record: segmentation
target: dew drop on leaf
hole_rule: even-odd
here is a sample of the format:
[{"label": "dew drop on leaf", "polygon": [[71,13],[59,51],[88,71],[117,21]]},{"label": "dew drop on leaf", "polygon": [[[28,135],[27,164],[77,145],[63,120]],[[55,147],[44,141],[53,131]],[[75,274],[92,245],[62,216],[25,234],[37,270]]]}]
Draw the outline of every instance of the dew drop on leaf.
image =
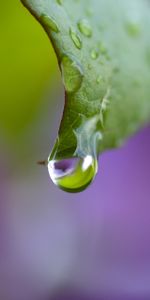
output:
[{"label": "dew drop on leaf", "polygon": [[61,68],[63,81],[66,91],[71,93],[77,91],[80,87],[82,82],[83,76],[83,72],[82,67],[79,62],[76,61],[75,58],[70,57],[66,55],[62,57],[61,64]]},{"label": "dew drop on leaf", "polygon": [[58,26],[54,19],[46,15],[42,14],[41,16],[41,20],[44,24],[45,25],[51,29],[53,31],[57,33],[60,31]]},{"label": "dew drop on leaf", "polygon": [[78,27],[81,33],[87,37],[91,37],[92,35],[92,29],[90,25],[86,19],[83,19],[78,22]]},{"label": "dew drop on leaf", "polygon": [[76,47],[76,48],[81,49],[82,47],[82,42],[79,36],[76,31],[72,28],[70,28],[69,33],[71,38],[73,42]]},{"label": "dew drop on leaf", "polygon": [[57,185],[59,188],[68,192],[72,192],[73,193],[82,191],[87,188],[87,187],[93,180],[97,172],[98,166],[97,159],[96,159],[90,155],[86,155],[85,157],[81,158],[75,157],[62,160],[50,160],[48,164],[48,169],[50,177],[55,185]]}]

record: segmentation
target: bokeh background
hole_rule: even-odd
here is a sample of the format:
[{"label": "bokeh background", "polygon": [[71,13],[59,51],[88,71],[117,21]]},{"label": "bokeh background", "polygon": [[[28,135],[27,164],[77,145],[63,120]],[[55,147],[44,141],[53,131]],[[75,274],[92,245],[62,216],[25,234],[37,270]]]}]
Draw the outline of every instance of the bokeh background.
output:
[{"label": "bokeh background", "polygon": [[47,157],[53,145],[58,129],[63,107],[64,98],[62,85],[55,55],[47,37],[42,28],[17,0],[1,1],[0,8],[1,12],[0,25],[0,168],[0,299],[7,300],[76,300],[150,299],[150,127],[144,128],[136,135],[128,140],[122,149],[109,151],[101,156],[99,160],[99,172],[93,184],[85,192],[78,194],[68,194],[57,189],[50,181],[46,167],[37,166],[37,161]]}]

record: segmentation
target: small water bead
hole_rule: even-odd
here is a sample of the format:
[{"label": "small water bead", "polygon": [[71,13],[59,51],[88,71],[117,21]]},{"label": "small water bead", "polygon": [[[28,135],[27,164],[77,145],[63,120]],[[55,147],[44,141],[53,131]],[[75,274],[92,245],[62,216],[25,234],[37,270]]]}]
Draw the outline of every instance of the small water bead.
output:
[{"label": "small water bead", "polygon": [[82,67],[78,61],[73,57],[71,57],[66,55],[62,58],[61,62],[61,66],[62,76],[66,91],[71,92],[69,93],[77,91],[80,87],[82,83],[83,77],[83,72]]},{"label": "small water bead", "polygon": [[87,37],[91,37],[92,35],[92,29],[90,25],[86,19],[83,19],[78,22],[78,27],[81,33]]},{"label": "small water bead", "polygon": [[97,172],[98,166],[97,160],[90,155],[87,155],[83,158],[77,158],[77,157],[61,160],[50,160],[48,164],[48,168],[49,174],[54,184],[58,186],[61,189],[65,191],[74,193],[77,192],[83,191],[93,180]]},{"label": "small water bead", "polygon": [[76,47],[76,48],[81,49],[82,47],[82,42],[79,36],[76,31],[72,28],[70,28],[69,31],[70,36],[73,42]]},{"label": "small water bead", "polygon": [[95,60],[98,58],[99,54],[97,50],[93,49],[91,52],[91,57],[94,61]]},{"label": "small water bead", "polygon": [[54,19],[44,14],[42,14],[41,17],[41,21],[48,27],[53,31],[57,33],[60,31],[58,26]]}]

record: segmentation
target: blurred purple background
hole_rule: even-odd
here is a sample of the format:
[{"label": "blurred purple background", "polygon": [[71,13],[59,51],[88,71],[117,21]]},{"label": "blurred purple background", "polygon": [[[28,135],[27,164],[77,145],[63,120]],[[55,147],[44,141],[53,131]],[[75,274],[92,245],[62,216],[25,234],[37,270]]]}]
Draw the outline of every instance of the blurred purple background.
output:
[{"label": "blurred purple background", "polygon": [[59,190],[51,182],[46,168],[36,165],[38,160],[47,158],[56,136],[62,112],[64,99],[63,92],[55,56],[47,38],[42,29],[17,0],[1,2],[2,12],[0,23],[1,45],[0,49],[1,67],[0,83],[1,97],[0,120],[0,299],[5,300],[130,300],[145,300],[150,299],[150,127],[143,129],[133,137],[129,139],[122,148],[104,153],[99,160],[99,172],[94,182],[86,191],[79,194],[68,194]]},{"label": "blurred purple background", "polygon": [[123,148],[106,153],[99,159],[99,172],[95,181],[88,190],[79,194],[68,194],[58,190],[51,182],[48,176],[47,169],[36,165],[19,176],[8,168],[7,161],[2,161],[0,188],[1,204],[0,233],[0,293],[2,299],[64,299],[78,299],[111,299],[119,297],[123,299],[150,299],[150,220],[149,216],[150,206],[150,128],[147,128],[129,140]]}]

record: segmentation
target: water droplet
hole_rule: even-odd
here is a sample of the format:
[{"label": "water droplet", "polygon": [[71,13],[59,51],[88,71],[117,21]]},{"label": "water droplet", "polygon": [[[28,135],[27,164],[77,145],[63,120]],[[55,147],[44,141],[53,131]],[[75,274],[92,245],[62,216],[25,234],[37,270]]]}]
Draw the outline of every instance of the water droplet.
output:
[{"label": "water droplet", "polygon": [[91,52],[91,58],[95,60],[96,59],[98,58],[99,54],[97,50],[93,49]]},{"label": "water droplet", "polygon": [[97,159],[94,158],[90,155],[86,155],[85,157],[81,158],[76,157],[62,160],[50,160],[48,164],[48,168],[49,174],[51,178],[55,185],[56,185],[63,190],[74,193],[82,191],[91,183],[95,176],[97,172],[98,166]]},{"label": "water droplet", "polygon": [[76,144],[74,150],[70,152],[69,147],[69,141],[68,144],[68,148],[67,152],[71,154],[67,157],[60,157],[59,144],[59,138],[57,139],[53,149],[48,159],[48,170],[51,178],[54,183],[55,184],[62,189],[69,192],[79,192],[83,190],[91,183],[94,178],[96,174],[98,169],[97,154],[99,151],[100,144],[102,140],[103,136],[100,130],[101,126],[101,121],[99,113],[93,117],[89,119],[83,116],[81,122],[80,126],[73,131],[76,137]]},{"label": "water droplet", "polygon": [[82,47],[82,42],[79,36],[76,31],[72,28],[70,28],[69,32],[72,40],[75,46],[79,49],[83,48]]},{"label": "water droplet", "polygon": [[63,0],[56,0],[56,2],[60,5],[64,4],[63,3]]},{"label": "water droplet", "polygon": [[87,37],[91,37],[92,35],[92,29],[90,25],[86,19],[83,19],[78,22],[78,27],[81,33]]},{"label": "water droplet", "polygon": [[48,16],[43,14],[42,16],[41,14],[41,21],[53,31],[57,33],[60,31],[57,24],[54,19]]},{"label": "water droplet", "polygon": [[138,23],[132,21],[128,21],[127,23],[126,21],[125,27],[128,34],[129,35],[132,37],[138,37],[140,34],[140,28]]},{"label": "water droplet", "polygon": [[83,73],[82,68],[79,62],[77,62],[75,58],[64,55],[61,62],[61,66],[62,76],[66,91],[71,92],[69,93],[77,91],[80,87],[82,82],[83,77]]}]

